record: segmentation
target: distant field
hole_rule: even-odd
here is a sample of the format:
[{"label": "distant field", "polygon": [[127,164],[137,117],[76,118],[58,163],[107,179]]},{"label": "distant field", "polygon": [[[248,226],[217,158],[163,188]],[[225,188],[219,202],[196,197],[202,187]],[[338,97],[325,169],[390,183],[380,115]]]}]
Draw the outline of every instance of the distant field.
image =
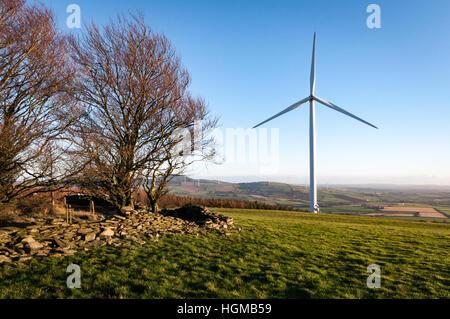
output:
[{"label": "distant field", "polygon": [[395,206],[388,206],[383,208],[383,211],[390,211],[405,212],[409,212],[428,213],[434,213],[437,211],[433,208],[429,207],[413,207]]},{"label": "distant field", "polygon": [[400,210],[400,206],[394,206],[385,210],[381,210],[356,206],[337,206],[335,207],[330,207],[322,208],[321,212],[327,213],[370,217],[393,218],[403,220],[428,221],[433,221],[437,222],[450,223],[449,212],[450,214],[450,209],[439,209],[420,207],[411,207],[410,209]]},{"label": "distant field", "polygon": [[[403,207],[395,206],[393,207],[386,207],[381,211],[394,212],[409,212],[416,213],[418,217],[437,218],[442,218],[446,219],[448,217],[435,209],[430,207]],[[413,216],[415,215],[411,215],[409,216]]]},{"label": "distant field", "polygon": [[[450,298],[450,257],[448,252],[450,237],[450,225],[442,223],[418,222],[381,218],[292,212],[224,209],[215,209],[234,218],[236,224],[244,228],[241,233],[229,236],[214,234],[199,236],[174,235],[162,239],[158,242],[132,248],[108,248],[94,249],[61,259],[51,258],[32,261],[30,265],[16,264],[12,268],[0,265],[0,298]],[[65,287],[67,275],[66,268],[70,263],[80,264],[82,272],[82,289],[71,290]],[[366,270],[371,263],[381,266],[381,289],[369,289],[366,284],[368,274]]]}]

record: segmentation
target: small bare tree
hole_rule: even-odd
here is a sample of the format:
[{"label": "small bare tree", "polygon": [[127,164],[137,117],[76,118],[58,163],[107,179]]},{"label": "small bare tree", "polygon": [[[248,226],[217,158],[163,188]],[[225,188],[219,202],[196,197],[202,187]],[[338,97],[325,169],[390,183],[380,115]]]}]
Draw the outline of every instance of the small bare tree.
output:
[{"label": "small bare tree", "polygon": [[38,192],[46,191],[52,187],[57,187],[59,182],[68,175],[66,169],[59,170],[60,174],[54,174],[56,165],[65,165],[63,159],[64,152],[54,155],[52,162],[52,176],[49,169],[42,169],[43,158],[49,146],[63,138],[67,128],[73,120],[74,110],[71,89],[75,71],[68,59],[66,39],[57,31],[52,13],[43,7],[27,6],[23,0],[0,0],[0,169],[0,202],[8,202],[16,198]]},{"label": "small bare tree", "polygon": [[125,206],[133,206],[133,193],[141,186],[143,177],[148,175],[151,169],[161,170],[159,164],[164,153],[163,149],[168,146],[168,137],[177,129],[192,126],[194,118],[205,119],[207,113],[203,103],[190,97],[187,90],[190,81],[187,71],[182,68],[179,60],[166,37],[154,32],[146,26],[141,16],[134,16],[127,18],[121,16],[101,29],[94,24],[86,27],[86,31],[81,38],[72,38],[70,42],[73,50],[73,58],[82,71],[79,98],[86,111],[84,115],[72,131],[73,141],[78,151],[73,155],[77,158],[83,158],[88,165],[77,180],[80,185],[90,190],[94,195],[104,198],[119,209]]},{"label": "small bare tree", "polygon": [[154,149],[157,149],[152,154],[152,158],[146,165],[142,171],[142,186],[148,197],[153,212],[158,212],[159,209],[158,200],[169,191],[168,184],[173,177],[185,173],[186,169],[196,161],[212,160],[215,154],[214,140],[211,136],[211,132],[216,126],[217,120],[209,117],[204,102],[200,99],[193,99],[188,95],[182,102],[176,105],[177,111],[167,107],[164,111],[173,116],[163,116],[161,126],[166,134],[160,134],[155,142]]}]

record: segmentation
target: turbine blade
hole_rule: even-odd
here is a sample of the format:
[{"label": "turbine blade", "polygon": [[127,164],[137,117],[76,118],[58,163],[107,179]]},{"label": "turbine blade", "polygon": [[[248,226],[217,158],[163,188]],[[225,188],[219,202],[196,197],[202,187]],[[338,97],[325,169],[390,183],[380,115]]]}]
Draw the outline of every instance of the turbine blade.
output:
[{"label": "turbine blade", "polygon": [[313,99],[322,104],[332,109],[342,113],[357,120],[366,124],[377,129],[379,128],[376,126],[362,119],[343,109],[339,107],[334,104],[320,98],[313,96]]},{"label": "turbine blade", "polygon": [[254,128],[256,128],[276,118],[280,116],[297,108],[303,104],[307,102],[312,98],[310,97],[308,97],[290,106],[284,110],[277,114],[264,121],[253,127]]},{"label": "turbine blade", "polygon": [[316,74],[315,59],[316,38],[316,33],[314,31],[313,43],[312,60],[311,64],[310,81],[310,95],[312,96],[314,95],[315,87]]}]

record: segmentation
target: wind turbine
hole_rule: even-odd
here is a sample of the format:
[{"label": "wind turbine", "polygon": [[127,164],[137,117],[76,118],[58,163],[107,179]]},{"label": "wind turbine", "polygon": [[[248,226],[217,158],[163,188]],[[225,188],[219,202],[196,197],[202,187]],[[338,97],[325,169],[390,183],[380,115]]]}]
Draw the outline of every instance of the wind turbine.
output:
[{"label": "wind turbine", "polygon": [[315,123],[315,102],[317,102],[366,124],[377,129],[377,127],[345,110],[332,103],[318,97],[314,96],[316,76],[315,61],[316,34],[314,32],[313,44],[311,68],[310,79],[310,95],[294,104],[277,114],[262,122],[254,127],[252,128],[256,128],[274,119],[299,107],[308,101],[310,105],[309,137],[310,137],[309,145],[310,151],[310,212],[316,213],[320,210],[317,202],[317,192],[316,169],[316,151],[315,153],[316,146]]}]

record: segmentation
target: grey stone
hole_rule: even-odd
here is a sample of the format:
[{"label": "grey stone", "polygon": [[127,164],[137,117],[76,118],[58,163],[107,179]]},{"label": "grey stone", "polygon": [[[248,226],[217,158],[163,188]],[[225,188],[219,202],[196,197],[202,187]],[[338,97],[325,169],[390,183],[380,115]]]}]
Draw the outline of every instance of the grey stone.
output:
[{"label": "grey stone", "polygon": [[52,240],[53,244],[61,248],[64,248],[68,246],[68,243],[64,242],[62,239],[54,238]]},{"label": "grey stone", "polygon": [[37,242],[33,237],[29,236],[21,240],[24,247],[29,249],[32,250],[38,250],[44,247],[41,243]]},{"label": "grey stone", "polygon": [[56,252],[64,255],[71,256],[69,255],[74,255],[75,253],[75,251],[69,248],[64,248],[60,249],[56,249]]},{"label": "grey stone", "polygon": [[114,235],[114,231],[110,228],[105,228],[103,232],[98,236],[101,238],[105,238],[112,237]]},{"label": "grey stone", "polygon": [[5,263],[10,263],[11,261],[11,259],[4,255],[0,255],[0,264]]},{"label": "grey stone", "polygon": [[96,233],[94,232],[87,234],[84,236],[84,240],[87,242],[94,241],[96,238]]},{"label": "grey stone", "polygon": [[30,256],[20,256],[18,259],[19,262],[26,262],[32,259],[32,257]]},{"label": "grey stone", "polygon": [[87,234],[91,233],[93,230],[90,228],[82,228],[78,230],[77,233],[80,234],[84,235]]}]

